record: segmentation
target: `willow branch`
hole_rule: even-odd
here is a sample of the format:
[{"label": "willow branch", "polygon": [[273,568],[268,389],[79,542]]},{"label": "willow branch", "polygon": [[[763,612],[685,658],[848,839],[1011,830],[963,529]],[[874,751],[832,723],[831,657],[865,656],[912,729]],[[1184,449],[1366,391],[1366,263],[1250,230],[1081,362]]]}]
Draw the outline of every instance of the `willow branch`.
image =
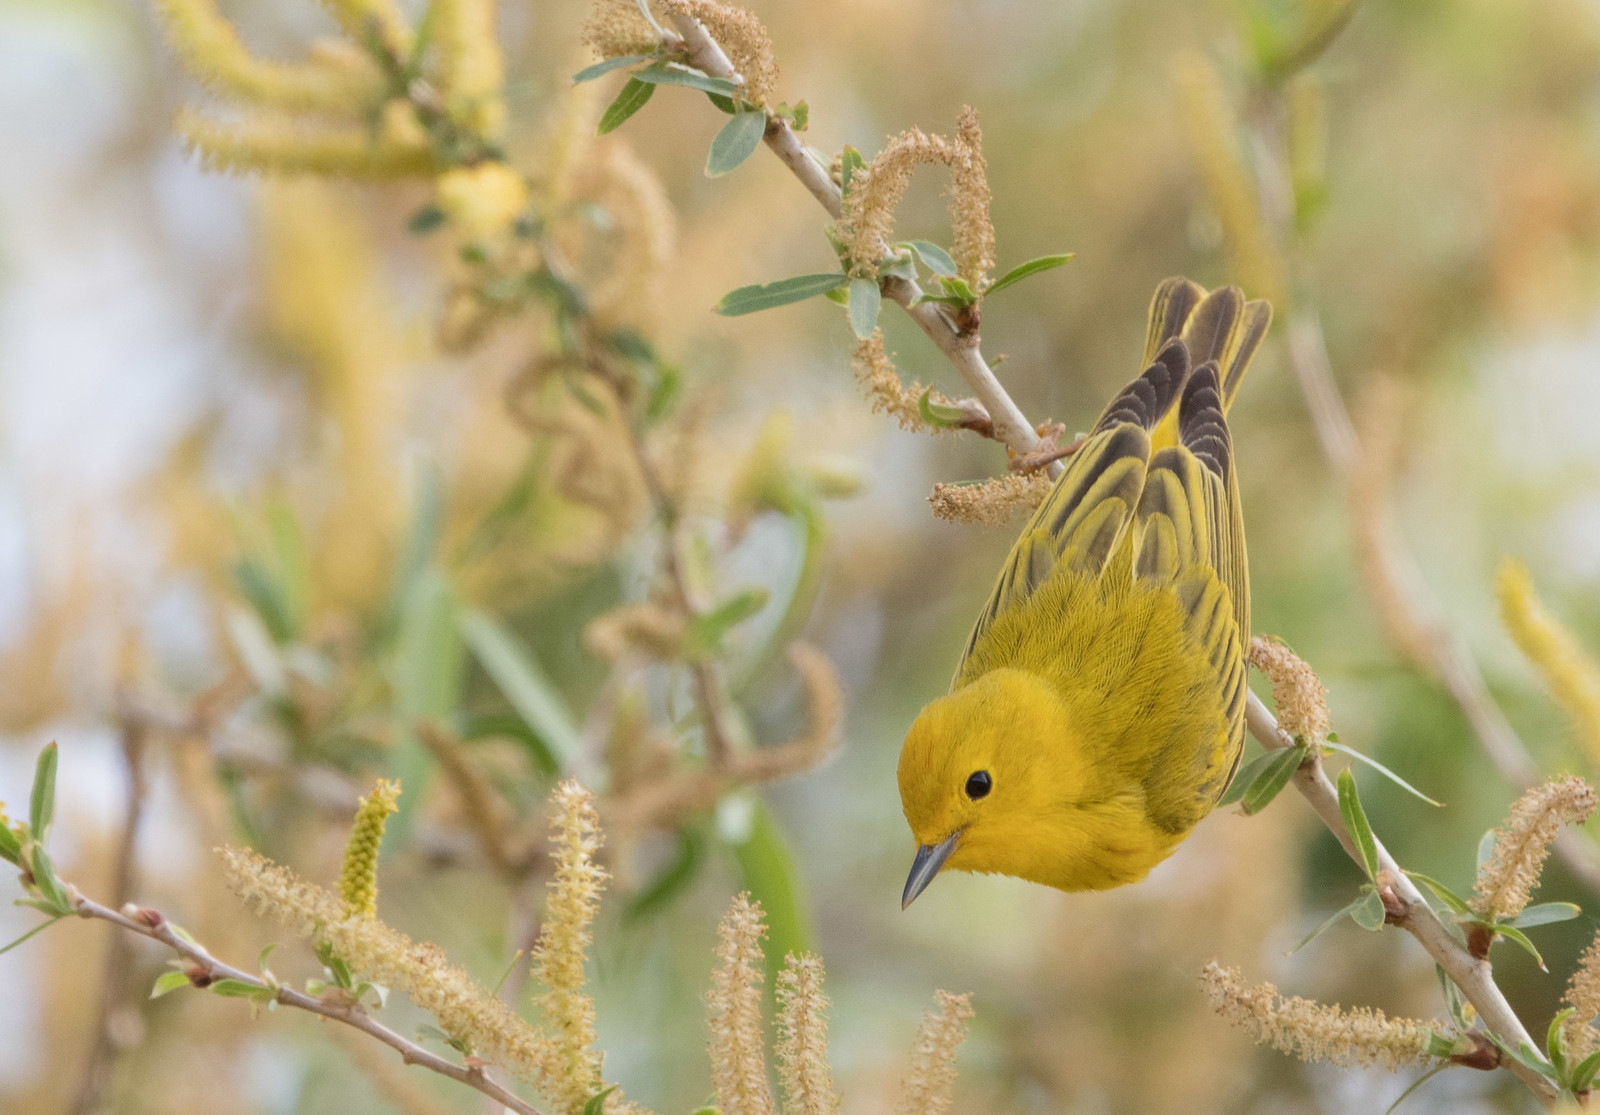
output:
[{"label": "willow branch", "polygon": [[[979,333],[960,329],[942,304],[922,301],[922,288],[913,280],[890,278],[882,284],[885,297],[900,305],[954,366],[991,420],[995,438],[1021,456],[1039,448],[1040,436],[1003,387],[982,354]],[[787,120],[774,116],[769,120],[763,141],[835,221],[842,216],[842,193],[825,168],[807,150]],[[737,79],[738,75],[728,57],[697,19],[676,13],[671,18],[681,37],[686,58],[693,66],[714,77]],[[1065,466],[1058,460],[1049,464],[1051,475],[1059,475]]]},{"label": "willow branch", "polygon": [[121,913],[80,896],[74,901],[79,917],[106,921],[124,930],[160,942],[190,962],[189,977],[194,986],[204,986],[225,978],[273,992],[273,1001],[287,1007],[303,1010],[357,1029],[395,1050],[406,1065],[417,1065],[457,1081],[495,1100],[517,1115],[543,1115],[539,1110],[488,1076],[482,1068],[457,1065],[411,1041],[371,1017],[360,1005],[314,997],[220,961],[201,945],[178,934],[167,919],[153,908],[125,907],[130,913]]},{"label": "willow branch", "polygon": [[[1523,1042],[1536,1046],[1496,983],[1488,959],[1477,960],[1438,917],[1382,843],[1375,835],[1380,877],[1399,899],[1397,904],[1386,903],[1390,923],[1411,934],[1469,1000],[1488,1029],[1505,1046],[1517,1050]],[[1293,777],[1294,785],[1354,861],[1362,865],[1363,858],[1343,820],[1336,790],[1317,758],[1302,765]],[[1247,721],[1251,733],[1265,748],[1276,749],[1294,745],[1292,740],[1280,729],[1275,717],[1252,691],[1247,700]],[[1501,1064],[1514,1074],[1548,1107],[1553,1107],[1560,1096],[1550,1081],[1508,1057]]]}]

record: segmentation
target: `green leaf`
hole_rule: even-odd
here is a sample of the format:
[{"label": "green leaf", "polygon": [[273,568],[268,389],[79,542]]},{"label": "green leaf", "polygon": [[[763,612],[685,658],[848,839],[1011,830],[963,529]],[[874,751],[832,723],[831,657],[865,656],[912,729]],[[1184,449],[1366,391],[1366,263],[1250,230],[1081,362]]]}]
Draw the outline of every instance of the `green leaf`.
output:
[{"label": "green leaf", "polygon": [[741,287],[725,295],[714,307],[715,312],[724,316],[739,316],[805,300],[843,286],[849,281],[847,275],[840,273],[818,273],[798,276],[770,283]]},{"label": "green leaf", "polygon": [[601,116],[597,129],[597,134],[604,135],[614,131],[646,104],[654,93],[655,85],[641,81],[637,76],[629,79]]},{"label": "green leaf", "polygon": [[758,108],[736,114],[720,129],[711,144],[705,169],[706,176],[714,178],[730,172],[751,156],[760,145],[767,126],[767,115]]},{"label": "green leaf", "polygon": [[1355,904],[1351,911],[1351,920],[1364,929],[1375,932],[1384,926],[1386,912],[1381,898],[1375,890],[1369,890],[1359,903]]},{"label": "green leaf", "polygon": [[1441,966],[1436,964],[1436,976],[1440,984],[1442,994],[1446,1002],[1449,1017],[1464,1031],[1470,1029],[1466,1018],[1465,1001],[1459,988],[1449,977]]},{"label": "green leaf", "polygon": [[1390,1115],[1400,1107],[1402,1103],[1425,1084],[1436,1076],[1445,1071],[1452,1066],[1448,1062],[1439,1065],[1425,1073],[1403,1091],[1399,1097],[1386,1110],[1385,1115]]},{"label": "green leaf", "polygon": [[934,301],[945,301],[958,306],[969,306],[978,302],[978,297],[965,280],[958,276],[938,276],[937,280],[945,292],[945,297],[924,299]]},{"label": "green leaf", "polygon": [[398,738],[388,758],[391,776],[399,780],[404,788],[396,815],[389,821],[381,854],[391,855],[404,847],[434,768],[433,756],[416,732],[419,721],[444,719],[457,708],[465,673],[462,643],[457,631],[457,615],[460,605],[450,580],[436,569],[427,569],[412,584],[402,607],[394,652],[388,664],[389,680],[395,694],[394,714],[399,726]]},{"label": "green leaf", "polygon": [[1010,270],[989,286],[985,292],[985,296],[990,296],[1029,277],[1061,266],[1073,258],[1073,253],[1066,253],[1037,257]]},{"label": "green leaf", "polygon": [[21,855],[21,842],[15,830],[0,816],[0,857],[13,864],[19,864]]},{"label": "green leaf", "polygon": [[957,267],[953,259],[943,247],[926,240],[913,240],[903,243],[905,247],[911,249],[928,269],[938,276],[952,277],[957,274]]},{"label": "green leaf", "polygon": [[258,971],[263,974],[267,974],[267,962],[271,953],[278,947],[276,943],[270,943],[262,948],[258,956]]},{"label": "green leaf", "polygon": [[622,914],[623,925],[634,925],[670,904],[672,900],[682,894],[698,875],[704,861],[707,842],[706,832],[700,826],[688,826],[678,832],[678,851],[673,861],[653,879],[629,897]]},{"label": "green leaf", "polygon": [[881,292],[877,280],[865,277],[852,279],[849,285],[849,316],[852,330],[859,339],[865,340],[871,336],[876,326],[881,307]]},{"label": "green leaf", "polygon": [[1423,884],[1451,909],[1452,913],[1461,914],[1471,913],[1469,904],[1445,884],[1431,877],[1415,871],[1403,869],[1405,874],[1412,879]]},{"label": "green leaf", "polygon": [[841,155],[841,195],[848,195],[854,174],[858,170],[863,169],[866,165],[866,161],[858,150],[852,146],[846,145],[843,149]]},{"label": "green leaf", "polygon": [[706,95],[713,105],[728,115],[733,115],[741,111],[740,104],[731,97],[716,93],[707,92]]},{"label": "green leaf", "polygon": [[1523,1040],[1515,1050],[1495,1039],[1492,1034],[1488,1036],[1505,1053],[1531,1071],[1545,1078],[1554,1079],[1554,1067],[1548,1063],[1528,1041]]},{"label": "green leaf", "polygon": [[1476,854],[1476,864],[1481,869],[1492,857],[1495,844],[1495,830],[1491,829],[1484,833],[1479,842]]},{"label": "green leaf", "polygon": [[604,1115],[605,1103],[608,1096],[617,1089],[617,1085],[611,1085],[588,1099],[583,1107],[583,1115]]},{"label": "green leaf", "polygon": [[1244,764],[1236,771],[1226,790],[1218,800],[1215,807],[1219,809],[1238,801],[1257,776],[1270,764],[1280,752],[1276,750],[1269,750]]},{"label": "green leaf", "polygon": [[1299,747],[1288,747],[1274,753],[1272,761],[1265,766],[1244,792],[1241,798],[1241,808],[1249,816],[1261,811],[1283,790],[1306,757]]},{"label": "green leaf", "polygon": [[938,428],[949,429],[960,428],[966,419],[966,413],[962,408],[931,402],[932,387],[924,390],[918,399],[918,407],[919,415],[924,423]]},{"label": "green leaf", "polygon": [[57,876],[51,860],[42,844],[33,844],[30,853],[34,883],[45,902],[46,912],[56,915],[75,914],[76,910],[69,895]]},{"label": "green leaf", "polygon": [[495,737],[502,737],[518,741],[528,749],[540,771],[551,778],[560,773],[560,764],[543,739],[527,725],[520,715],[513,713],[491,713],[467,717],[460,724],[459,733],[464,741]]},{"label": "green leaf", "polygon": [[258,986],[245,981],[229,978],[224,978],[209,984],[206,990],[223,997],[235,997],[251,999],[259,1002],[263,1002],[275,998],[275,994],[271,988]]},{"label": "green leaf", "polygon": [[1580,1093],[1591,1089],[1596,1076],[1600,1071],[1600,1050],[1584,1058],[1573,1070],[1571,1080],[1571,1092]]},{"label": "green leaf", "polygon": [[1547,1029],[1547,1040],[1546,1047],[1550,1062],[1562,1078],[1568,1075],[1569,1064],[1563,1024],[1573,1013],[1573,1008],[1568,1008],[1554,1015]]},{"label": "green leaf", "polygon": [[1438,807],[1443,807],[1443,803],[1427,796],[1381,763],[1360,752],[1336,742],[1331,735],[1323,746],[1327,749],[1337,751],[1368,765],[1406,791],[1428,804]]},{"label": "green leaf", "polygon": [[1364,903],[1372,895],[1365,890],[1358,897],[1332,915],[1294,946],[1287,955],[1292,955],[1302,949],[1312,941],[1345,917],[1349,916],[1353,917],[1357,907]]},{"label": "green leaf", "polygon": [[463,608],[460,617],[460,632],[469,649],[516,711],[552,752],[562,770],[568,769],[581,750],[580,732],[560,693],[522,642],[497,619],[477,609]]},{"label": "green leaf", "polygon": [[1543,971],[1548,971],[1541,955],[1528,937],[1518,929],[1509,924],[1499,924],[1492,927],[1496,935],[1503,936],[1517,944],[1529,953]]},{"label": "green leaf", "polygon": [[802,954],[810,949],[809,917],[802,889],[801,878],[784,835],[762,800],[753,796],[735,795],[725,798],[718,811],[718,829],[724,843],[732,850],[739,868],[740,885],[760,902],[766,914],[769,933],[766,958],[769,977],[775,978],[787,953]]},{"label": "green leaf", "polygon": [[632,80],[654,85],[670,85],[692,88],[731,97],[738,95],[738,86],[728,79],[713,77],[693,68],[674,63],[652,65],[635,73]]},{"label": "green leaf", "polygon": [[36,762],[30,797],[29,830],[34,840],[42,844],[46,840],[54,809],[59,751],[57,744],[53,741],[41,751]]},{"label": "green leaf", "polygon": [[809,120],[809,106],[807,101],[803,100],[792,107],[786,114],[794,130],[802,133],[808,128]]},{"label": "green leaf", "polygon": [[415,235],[425,235],[441,227],[446,222],[446,214],[437,204],[429,203],[419,208],[407,221],[407,230]]},{"label": "green leaf", "polygon": [[1378,858],[1376,840],[1360,800],[1353,775],[1348,768],[1340,773],[1338,780],[1338,800],[1342,817],[1359,853],[1369,879],[1375,880],[1378,870]]},{"label": "green leaf", "polygon": [[191,982],[187,974],[181,971],[170,971],[163,974],[156,980],[149,998],[156,999],[180,988],[190,986]]},{"label": "green leaf", "polygon": [[573,84],[588,82],[615,70],[649,60],[655,56],[648,54],[633,54],[606,59],[583,69],[572,77]]},{"label": "green leaf", "polygon": [[682,384],[682,376],[676,368],[664,367],[649,388],[644,408],[644,418],[647,423],[654,424],[671,414],[681,394]]},{"label": "green leaf", "polygon": [[1581,908],[1575,904],[1564,902],[1549,902],[1528,907],[1508,924],[1515,928],[1524,929],[1568,921],[1579,917],[1582,913]]},{"label": "green leaf", "polygon": [[42,932],[70,914],[56,911],[48,920],[30,929],[21,936],[0,948],[0,954],[4,954],[26,942],[34,936]]},{"label": "green leaf", "polygon": [[689,641],[691,653],[698,656],[718,653],[724,635],[733,627],[754,615],[767,605],[771,595],[765,588],[754,588],[736,594],[703,615],[696,618],[691,628]]},{"label": "green leaf", "polygon": [[828,300],[842,306],[848,306],[849,302],[849,294],[847,288],[841,287],[827,291],[823,296]]}]

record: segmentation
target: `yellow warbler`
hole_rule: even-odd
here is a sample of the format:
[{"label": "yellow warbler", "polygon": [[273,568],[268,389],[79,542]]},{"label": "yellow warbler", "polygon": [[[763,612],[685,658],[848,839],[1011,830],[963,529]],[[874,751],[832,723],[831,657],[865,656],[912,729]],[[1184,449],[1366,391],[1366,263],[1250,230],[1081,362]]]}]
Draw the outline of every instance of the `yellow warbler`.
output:
[{"label": "yellow warbler", "polygon": [[1112,400],[1015,544],[958,665],[951,691],[921,711],[904,742],[897,770],[903,808],[919,847],[902,899],[907,906],[942,869],[1008,874],[1069,891],[1110,888],[1142,879],[1210,811],[1237,767],[1243,743],[1249,603],[1245,542],[1226,413],[1271,319],[1270,307],[1229,287],[1208,293],[1185,278],[1162,282],[1151,304],[1143,373]]}]

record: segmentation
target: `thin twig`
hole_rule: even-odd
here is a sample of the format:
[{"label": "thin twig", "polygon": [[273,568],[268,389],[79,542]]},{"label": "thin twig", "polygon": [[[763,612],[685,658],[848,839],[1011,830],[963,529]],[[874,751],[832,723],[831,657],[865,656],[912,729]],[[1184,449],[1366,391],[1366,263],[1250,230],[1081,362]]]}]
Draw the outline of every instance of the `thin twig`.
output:
[{"label": "thin twig", "polygon": [[482,1068],[461,1066],[441,1057],[376,1021],[360,1005],[314,997],[282,985],[273,985],[261,976],[232,966],[215,958],[201,945],[178,934],[164,916],[152,908],[126,907],[131,913],[121,913],[79,895],[74,901],[79,917],[106,921],[120,928],[160,942],[191,962],[190,979],[198,987],[223,979],[235,980],[260,989],[272,989],[274,1001],[284,1006],[300,1009],[360,1030],[395,1050],[406,1064],[418,1065],[479,1091],[519,1115],[542,1115],[541,1111],[491,1078]]}]

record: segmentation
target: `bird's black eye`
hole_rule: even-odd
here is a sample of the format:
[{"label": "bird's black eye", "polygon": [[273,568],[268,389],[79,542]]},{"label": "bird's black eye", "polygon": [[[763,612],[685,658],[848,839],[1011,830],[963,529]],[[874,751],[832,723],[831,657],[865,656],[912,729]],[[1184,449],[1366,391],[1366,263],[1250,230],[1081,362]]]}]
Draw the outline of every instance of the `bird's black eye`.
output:
[{"label": "bird's black eye", "polygon": [[979,770],[969,776],[965,785],[965,792],[970,799],[977,800],[986,796],[992,788],[991,776],[987,771]]}]

